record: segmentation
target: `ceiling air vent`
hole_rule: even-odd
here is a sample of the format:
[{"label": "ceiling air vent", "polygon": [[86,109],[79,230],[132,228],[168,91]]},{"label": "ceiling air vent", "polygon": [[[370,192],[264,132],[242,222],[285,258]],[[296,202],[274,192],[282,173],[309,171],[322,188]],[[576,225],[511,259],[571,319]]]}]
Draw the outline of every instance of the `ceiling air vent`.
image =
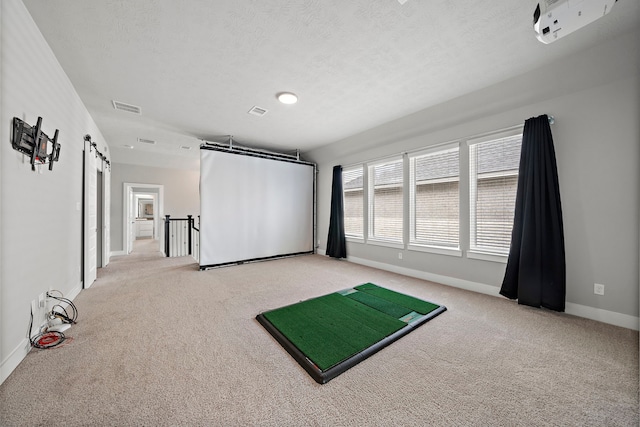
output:
[{"label": "ceiling air vent", "polygon": [[253,106],[248,112],[250,114],[258,116],[262,116],[266,114],[269,111],[265,109],[257,106]]},{"label": "ceiling air vent", "polygon": [[137,106],[113,100],[112,101],[112,102],[114,109],[128,112],[136,114],[141,114],[141,108]]},{"label": "ceiling air vent", "polygon": [[156,143],[156,141],[148,139],[140,138],[138,138],[138,142],[151,145],[155,145]]}]

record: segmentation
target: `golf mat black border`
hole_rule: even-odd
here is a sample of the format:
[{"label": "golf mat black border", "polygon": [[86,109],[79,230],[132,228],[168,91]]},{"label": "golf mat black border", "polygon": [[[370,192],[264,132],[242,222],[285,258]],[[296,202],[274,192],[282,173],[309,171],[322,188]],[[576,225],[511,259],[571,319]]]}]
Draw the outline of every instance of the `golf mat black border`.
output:
[{"label": "golf mat black border", "polygon": [[325,371],[321,370],[310,360],[285,336],[261,313],[256,316],[256,320],[283,346],[286,350],[309,374],[317,383],[324,384],[392,343],[411,332],[428,321],[447,310],[445,306],[439,304],[439,307],[411,322],[401,329],[381,340],[375,343],[371,346],[333,366]]}]

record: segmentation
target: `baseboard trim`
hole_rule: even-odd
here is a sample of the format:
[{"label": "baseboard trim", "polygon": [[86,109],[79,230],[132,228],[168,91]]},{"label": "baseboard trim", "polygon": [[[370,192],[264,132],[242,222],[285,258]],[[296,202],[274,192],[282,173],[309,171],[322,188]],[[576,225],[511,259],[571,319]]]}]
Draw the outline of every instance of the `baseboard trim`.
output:
[{"label": "baseboard trim", "polygon": [[65,295],[65,298],[67,298],[73,301],[80,293],[82,290],[82,283],[81,281],[78,285],[69,291],[67,295]]},{"label": "baseboard trim", "polygon": [[369,260],[355,257],[347,257],[347,261],[367,266],[408,276],[434,282],[462,289],[476,292],[493,296],[499,296],[499,288],[489,285],[448,276],[440,275],[427,272]]},{"label": "baseboard trim", "polygon": [[592,307],[568,302],[565,302],[565,312],[569,314],[618,326],[638,331],[639,327],[640,318],[633,316]]},{"label": "baseboard trim", "polygon": [[0,385],[4,382],[17,367],[26,356],[32,348],[28,339],[24,338],[20,343],[2,362],[0,366]]},{"label": "baseboard trim", "polygon": [[[499,288],[491,285],[426,272],[356,257],[347,257],[347,261],[404,275],[434,282],[466,290],[503,298],[499,293]],[[565,303],[565,313],[576,316],[609,324],[634,330],[639,330],[640,322],[640,318],[638,317],[592,307],[568,302]],[[318,254],[324,254],[324,251],[318,250]]]},{"label": "baseboard trim", "polygon": [[127,253],[123,250],[119,251],[111,251],[110,253],[110,257],[115,256],[127,255],[125,254]]}]

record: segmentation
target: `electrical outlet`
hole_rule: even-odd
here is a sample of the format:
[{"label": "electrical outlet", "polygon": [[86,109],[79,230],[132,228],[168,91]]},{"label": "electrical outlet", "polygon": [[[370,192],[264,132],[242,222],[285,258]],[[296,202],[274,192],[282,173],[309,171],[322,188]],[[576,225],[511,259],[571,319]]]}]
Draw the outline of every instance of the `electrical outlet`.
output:
[{"label": "electrical outlet", "polygon": [[605,287],[605,285],[603,284],[594,283],[594,294],[599,295],[604,295]]},{"label": "electrical outlet", "polygon": [[403,254],[404,253],[400,252],[398,254],[398,259],[403,259]]}]

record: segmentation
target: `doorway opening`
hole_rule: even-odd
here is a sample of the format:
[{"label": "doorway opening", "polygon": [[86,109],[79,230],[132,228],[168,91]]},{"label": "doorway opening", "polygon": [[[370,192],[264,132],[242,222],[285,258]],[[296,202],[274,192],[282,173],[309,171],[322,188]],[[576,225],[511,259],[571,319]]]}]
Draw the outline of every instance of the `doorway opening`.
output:
[{"label": "doorway opening", "polygon": [[123,199],[123,247],[125,254],[130,254],[133,250],[133,244],[136,239],[150,239],[154,241],[158,251],[162,252],[164,246],[161,244],[164,240],[164,227],[161,226],[164,216],[163,195],[165,186],[156,184],[130,183],[124,183]]}]

